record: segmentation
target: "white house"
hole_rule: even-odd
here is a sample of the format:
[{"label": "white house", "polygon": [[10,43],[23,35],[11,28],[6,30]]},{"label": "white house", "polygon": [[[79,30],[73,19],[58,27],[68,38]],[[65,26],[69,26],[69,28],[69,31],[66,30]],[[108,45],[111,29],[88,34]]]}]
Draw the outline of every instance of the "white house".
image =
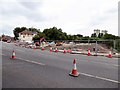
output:
[{"label": "white house", "polygon": [[[95,31],[94,29],[94,32],[98,38],[99,33],[100,35],[100,30],[96,29]],[[106,30],[102,30],[101,32],[103,35],[107,34],[108,31]]]},{"label": "white house", "polygon": [[106,30],[102,30],[101,34],[102,32],[103,34],[103,35],[107,34],[108,31]]},{"label": "white house", "polygon": [[100,32],[101,31],[97,29],[95,31],[94,29],[94,33],[96,34],[97,38],[98,36]]},{"label": "white house", "polygon": [[19,35],[18,39],[22,42],[32,42],[33,37],[38,34],[36,33],[38,32],[34,32],[27,30],[20,32]]}]

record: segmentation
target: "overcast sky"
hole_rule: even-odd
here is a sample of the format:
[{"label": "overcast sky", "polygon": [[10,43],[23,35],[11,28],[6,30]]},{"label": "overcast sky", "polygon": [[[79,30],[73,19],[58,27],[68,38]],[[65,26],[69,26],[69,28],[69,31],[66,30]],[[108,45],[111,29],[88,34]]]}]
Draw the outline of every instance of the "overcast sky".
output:
[{"label": "overcast sky", "polygon": [[0,0],[0,34],[4,33],[5,34],[13,36],[13,29],[16,27],[20,27],[24,26],[29,28],[30,27],[41,29],[42,32],[45,28],[50,28],[54,26],[55,26],[58,28],[60,28],[65,32],[69,34],[81,34],[85,36],[90,36],[93,32],[94,29],[108,30],[108,33],[116,35],[118,35],[118,1],[120,0]]}]

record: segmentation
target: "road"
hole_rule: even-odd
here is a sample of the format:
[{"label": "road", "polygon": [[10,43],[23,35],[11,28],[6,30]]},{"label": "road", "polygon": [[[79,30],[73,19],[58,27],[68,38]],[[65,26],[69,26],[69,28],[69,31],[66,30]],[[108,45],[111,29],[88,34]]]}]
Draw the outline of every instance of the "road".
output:
[{"label": "road", "polygon": [[[5,88],[118,88],[118,82],[119,84],[118,77],[118,67],[119,67],[117,58],[110,58],[98,56],[90,56],[75,54],[71,54],[67,53],[67,54],[51,52],[45,50],[45,51],[29,49],[21,47],[15,46],[13,44],[9,43],[2,43],[2,54],[1,52],[2,58],[2,87]],[[78,77],[75,77],[69,76],[69,74],[73,68],[73,60],[76,59],[77,63],[77,69],[80,74]],[[10,59],[13,50],[15,50],[17,59],[16,57],[15,61]]]}]

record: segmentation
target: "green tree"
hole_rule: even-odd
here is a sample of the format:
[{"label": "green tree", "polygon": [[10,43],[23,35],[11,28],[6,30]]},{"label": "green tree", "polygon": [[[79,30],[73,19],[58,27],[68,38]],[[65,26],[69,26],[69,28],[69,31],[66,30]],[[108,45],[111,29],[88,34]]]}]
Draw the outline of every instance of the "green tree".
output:
[{"label": "green tree", "polygon": [[54,28],[44,29],[43,32],[45,35],[47,40],[63,40],[67,39],[67,34],[62,32],[62,29],[57,29],[57,27],[52,27]]},{"label": "green tree", "polygon": [[105,34],[103,37],[103,39],[115,39],[113,40],[118,39],[120,38],[116,36],[111,34]]},{"label": "green tree", "polygon": [[115,47],[117,48],[115,48],[119,53],[120,51],[120,39],[117,39],[116,42],[116,46]]},{"label": "green tree", "polygon": [[23,31],[20,27],[16,27],[13,31],[15,38],[14,36],[15,40],[18,40],[19,35],[20,34],[18,33]]},{"label": "green tree", "polygon": [[91,34],[91,37],[97,37],[96,33],[92,33],[94,34]]},{"label": "green tree", "polygon": [[98,36],[98,38],[102,38],[103,37],[103,33],[99,33]]},{"label": "green tree", "polygon": [[46,37],[44,33],[40,32],[32,38],[34,39],[32,40],[40,40],[40,38],[45,38]]},{"label": "green tree", "polygon": [[83,37],[83,35],[79,34],[75,35],[79,37],[79,38]]},{"label": "green tree", "polygon": [[31,27],[33,28],[28,28],[29,31],[35,32],[39,33],[40,31],[40,29],[38,29]]},{"label": "green tree", "polygon": [[21,31],[27,30],[27,28],[25,27],[21,27]]}]

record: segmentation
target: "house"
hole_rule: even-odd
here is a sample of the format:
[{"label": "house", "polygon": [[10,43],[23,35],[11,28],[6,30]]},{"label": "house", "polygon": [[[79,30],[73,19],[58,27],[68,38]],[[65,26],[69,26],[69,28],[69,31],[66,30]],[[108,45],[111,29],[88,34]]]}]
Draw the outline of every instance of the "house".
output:
[{"label": "house", "polygon": [[104,35],[107,34],[108,31],[107,30],[103,30],[100,32]]},{"label": "house", "polygon": [[96,34],[97,38],[98,36],[100,32],[101,31],[97,29],[95,31],[94,29],[94,33]]},{"label": "house", "polygon": [[107,30],[103,30],[100,32],[99,28],[98,30],[97,28],[96,30],[94,30],[95,35],[96,33],[97,38],[99,34],[102,33],[103,35],[107,34],[108,31]]},{"label": "house", "polygon": [[38,34],[36,33],[38,32],[34,32],[27,30],[25,30],[21,32],[20,31],[18,39],[22,42],[32,42],[33,37]]},{"label": "house", "polygon": [[8,36],[3,34],[1,38],[3,40],[1,41],[8,42],[14,41],[14,37]]}]

